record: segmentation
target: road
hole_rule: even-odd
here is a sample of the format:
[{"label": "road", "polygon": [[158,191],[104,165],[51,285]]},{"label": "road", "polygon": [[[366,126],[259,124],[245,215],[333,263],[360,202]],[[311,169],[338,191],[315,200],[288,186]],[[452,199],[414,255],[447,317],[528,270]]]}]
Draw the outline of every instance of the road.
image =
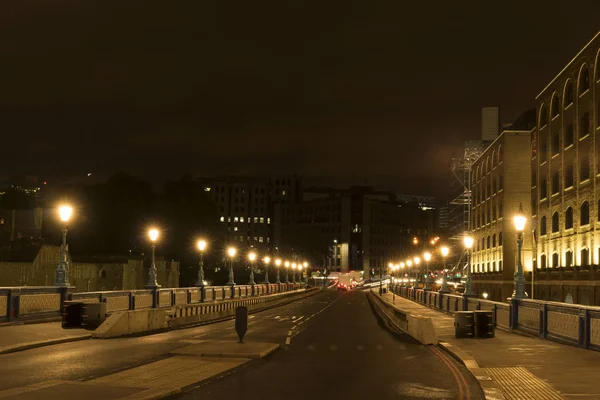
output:
[{"label": "road", "polygon": [[328,290],[307,300],[303,306],[298,307],[293,311],[302,317],[287,333],[282,333],[275,319],[266,320],[268,328],[248,334],[247,340],[265,341],[274,339],[283,344],[283,349],[266,359],[253,362],[227,375],[201,384],[176,398],[183,400],[241,398],[245,400],[256,399],[329,399],[333,398],[414,399],[443,399],[476,400],[485,398],[478,384],[466,369],[436,347],[421,345],[406,335],[394,335],[383,327],[371,308],[364,291],[339,292]]},{"label": "road", "polygon": [[[304,399],[308,396],[322,398],[342,396],[353,399],[359,394],[377,398],[434,399],[479,399],[483,397],[473,377],[460,365],[430,346],[420,345],[407,336],[394,336],[381,326],[371,309],[364,292],[340,292],[328,290],[293,303],[251,315],[245,341],[258,341],[280,343],[283,347],[267,359],[254,361],[239,369],[188,390],[180,399],[264,398]],[[0,390],[13,388],[54,379],[84,381],[167,357],[170,351],[187,346],[194,340],[236,340],[233,320],[219,323],[140,337],[103,340],[90,340],[49,346],[0,356]]]}]

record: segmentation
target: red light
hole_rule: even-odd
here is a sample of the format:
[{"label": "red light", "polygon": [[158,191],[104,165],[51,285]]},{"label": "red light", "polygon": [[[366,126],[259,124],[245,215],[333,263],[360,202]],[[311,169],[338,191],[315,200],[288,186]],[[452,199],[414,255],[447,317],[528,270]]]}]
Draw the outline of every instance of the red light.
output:
[{"label": "red light", "polygon": [[48,183],[45,181],[42,183],[45,185]]}]

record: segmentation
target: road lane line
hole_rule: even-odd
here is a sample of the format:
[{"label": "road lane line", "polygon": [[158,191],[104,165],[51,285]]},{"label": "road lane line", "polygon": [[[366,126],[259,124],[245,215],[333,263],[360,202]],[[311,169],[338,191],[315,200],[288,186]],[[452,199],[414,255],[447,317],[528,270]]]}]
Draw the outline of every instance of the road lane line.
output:
[{"label": "road lane line", "polygon": [[290,345],[291,339],[290,337],[287,337],[285,341],[286,346],[287,345]]}]

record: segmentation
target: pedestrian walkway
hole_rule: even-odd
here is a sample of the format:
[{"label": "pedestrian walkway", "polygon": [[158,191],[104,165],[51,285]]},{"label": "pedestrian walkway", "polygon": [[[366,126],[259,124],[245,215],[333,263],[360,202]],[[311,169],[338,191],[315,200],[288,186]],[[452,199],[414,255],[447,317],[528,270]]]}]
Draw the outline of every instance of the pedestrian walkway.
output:
[{"label": "pedestrian walkway", "polygon": [[[600,385],[597,380],[597,370],[600,365],[600,352],[557,343],[542,339],[496,329],[496,337],[485,339],[454,339],[454,316],[447,314],[398,296],[387,293],[382,298],[406,312],[431,318],[441,345],[457,355],[468,363],[471,357],[486,374],[493,379],[503,391],[506,399],[566,399],[570,400],[581,399],[600,399]],[[533,397],[527,397],[523,390],[534,393]]]},{"label": "pedestrian walkway", "polygon": [[15,352],[48,345],[87,339],[91,337],[90,331],[82,329],[63,329],[60,322],[52,322],[48,323],[40,323],[28,324],[8,325],[0,327],[0,354]]}]

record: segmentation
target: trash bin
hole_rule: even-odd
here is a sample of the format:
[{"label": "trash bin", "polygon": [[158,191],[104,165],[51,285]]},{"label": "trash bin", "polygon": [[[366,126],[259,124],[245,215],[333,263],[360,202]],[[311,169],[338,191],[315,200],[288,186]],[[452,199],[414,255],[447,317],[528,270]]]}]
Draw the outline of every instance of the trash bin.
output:
[{"label": "trash bin", "polygon": [[493,312],[490,310],[478,310],[474,312],[473,320],[474,326],[474,336],[478,338],[493,338],[495,335],[495,327],[493,321]]},{"label": "trash bin", "polygon": [[106,320],[107,308],[107,304],[103,302],[97,303],[86,303],[83,305],[82,316],[82,321],[81,326],[86,329],[90,330],[94,330],[99,326]]},{"label": "trash bin", "polygon": [[458,311],[454,313],[455,319],[454,325],[455,327],[455,338],[472,338],[474,333],[474,327],[473,323],[474,313],[473,311]]},{"label": "trash bin", "polygon": [[81,328],[82,324],[83,307],[84,303],[79,301],[63,301],[62,318],[62,328],[66,329],[71,328]]}]

